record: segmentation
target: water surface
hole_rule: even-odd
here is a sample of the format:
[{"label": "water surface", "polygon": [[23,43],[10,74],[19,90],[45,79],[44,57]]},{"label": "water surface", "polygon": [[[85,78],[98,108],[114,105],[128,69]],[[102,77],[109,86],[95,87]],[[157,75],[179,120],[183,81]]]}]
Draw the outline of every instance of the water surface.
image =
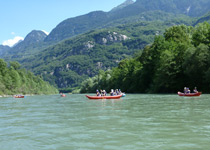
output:
[{"label": "water surface", "polygon": [[83,95],[67,95],[67,97],[60,97],[59,95],[43,96],[29,96],[23,99],[7,98],[0,98],[0,149],[5,150],[24,150],[28,149],[33,150],[158,150],[188,150],[209,149],[210,145],[210,95],[203,95],[199,97],[186,98],[175,95],[147,95],[145,94],[127,95],[119,100],[89,100]]}]

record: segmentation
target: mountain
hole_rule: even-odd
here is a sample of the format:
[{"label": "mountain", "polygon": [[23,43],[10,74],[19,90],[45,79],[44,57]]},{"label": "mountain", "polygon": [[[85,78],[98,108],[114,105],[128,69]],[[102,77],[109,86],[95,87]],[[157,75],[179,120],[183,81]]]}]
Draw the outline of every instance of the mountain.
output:
[{"label": "mountain", "polygon": [[131,5],[128,6],[123,9],[118,11],[117,14],[114,14],[115,17],[123,16],[125,16],[123,17],[136,15],[143,12],[159,10],[166,12],[178,14],[185,14],[192,17],[198,17],[203,15],[207,12],[210,11],[210,1],[208,0],[137,0],[136,2]]},{"label": "mountain", "polygon": [[26,48],[32,46],[30,45],[34,45],[44,41],[44,40],[47,36],[46,33],[45,33],[42,31],[36,30],[31,31],[27,36],[26,36],[24,40],[15,46],[13,47],[13,51],[19,51]]},{"label": "mountain", "polygon": [[30,32],[25,38],[23,42],[24,44],[28,45],[41,42],[45,40],[44,39],[48,36],[47,35],[45,32],[37,30],[34,30]]},{"label": "mountain", "polygon": [[[93,12],[80,16],[72,18],[67,19],[62,22],[57,26],[56,26],[45,40],[45,42],[55,42],[59,41],[78,35],[97,28],[103,28],[109,25],[115,26],[124,22],[121,20],[129,20],[129,23],[138,21],[140,16],[144,18],[145,17],[141,14],[145,14],[153,12],[160,12],[168,13],[168,16],[172,14],[176,15],[180,14],[185,15],[192,17],[199,17],[207,13],[210,9],[210,0],[153,0],[137,0],[134,2],[131,0],[127,0],[126,2],[120,5],[109,12],[97,11]],[[157,20],[154,17],[152,21]],[[133,18],[132,20],[129,18]]]},{"label": "mountain", "polygon": [[27,35],[24,40],[19,42],[14,46],[3,53],[1,54],[7,58],[5,59],[18,58],[24,57],[30,55],[31,55],[36,52],[41,48],[44,46],[43,42],[47,35],[45,32],[37,30],[33,30],[28,34]]},{"label": "mountain", "polygon": [[107,22],[108,17],[106,13],[102,11],[97,11],[73,18],[67,19],[62,22],[59,24],[51,31],[49,35],[45,40],[45,42],[58,41],[60,41],[67,38],[78,35],[79,34],[84,33],[89,30],[97,28],[103,24]]},{"label": "mountain", "polygon": [[93,76],[97,73],[99,69],[106,69],[114,67],[120,60],[125,58],[135,52],[131,51],[121,45],[123,41],[129,40],[129,37],[119,32],[104,30],[106,31],[93,31],[83,35],[70,39],[66,40],[46,49],[40,53],[34,56],[27,59],[24,59],[22,63],[27,69],[31,69],[36,74],[41,74],[44,79],[57,86],[60,88],[67,88],[77,86],[85,79]]},{"label": "mountain", "polygon": [[175,24],[182,24],[181,18],[179,23],[177,20],[171,21],[156,21],[152,22],[143,21],[136,23],[132,23],[111,28],[107,29],[93,30],[88,32],[69,39],[65,40],[47,48],[33,56],[25,58],[19,60],[24,67],[43,77],[43,79],[60,88],[72,88],[80,85],[84,79],[95,76],[100,70],[105,70],[110,69],[117,66],[119,62],[123,59],[129,58],[148,44],[152,42],[155,35],[162,35],[166,28]]}]

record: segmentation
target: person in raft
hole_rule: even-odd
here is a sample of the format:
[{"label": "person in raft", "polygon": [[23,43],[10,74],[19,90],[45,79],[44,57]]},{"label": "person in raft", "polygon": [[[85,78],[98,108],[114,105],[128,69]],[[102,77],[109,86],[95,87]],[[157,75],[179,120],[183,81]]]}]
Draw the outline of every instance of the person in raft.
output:
[{"label": "person in raft", "polygon": [[96,95],[98,96],[102,96],[101,95],[98,89],[96,91]]},{"label": "person in raft", "polygon": [[114,91],[115,90],[111,89],[110,96],[114,96]]},{"label": "person in raft", "polygon": [[194,93],[198,93],[197,87],[195,87],[193,91]]},{"label": "person in raft", "polygon": [[185,95],[186,93],[190,93],[190,89],[186,87],[184,87],[184,91]]},{"label": "person in raft", "polygon": [[102,90],[101,93],[102,96],[106,96],[106,91],[104,90]]}]

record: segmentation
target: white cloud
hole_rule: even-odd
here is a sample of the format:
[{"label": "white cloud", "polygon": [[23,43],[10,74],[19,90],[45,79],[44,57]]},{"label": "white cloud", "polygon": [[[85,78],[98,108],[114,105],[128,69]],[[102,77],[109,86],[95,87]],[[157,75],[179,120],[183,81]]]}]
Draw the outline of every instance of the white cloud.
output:
[{"label": "white cloud", "polygon": [[49,32],[48,32],[44,30],[41,30],[47,35],[49,35]]},{"label": "white cloud", "polygon": [[15,32],[11,32],[11,35],[15,35]]},{"label": "white cloud", "polygon": [[4,45],[7,46],[5,45],[12,47],[13,46],[21,40],[24,40],[24,38],[19,36],[17,36],[13,39],[11,39],[4,41],[2,45]]}]

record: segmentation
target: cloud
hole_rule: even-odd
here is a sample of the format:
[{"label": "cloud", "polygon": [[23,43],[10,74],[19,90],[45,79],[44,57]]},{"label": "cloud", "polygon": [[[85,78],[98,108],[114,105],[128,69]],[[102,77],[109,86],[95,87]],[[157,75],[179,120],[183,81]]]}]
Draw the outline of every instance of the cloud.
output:
[{"label": "cloud", "polygon": [[11,32],[11,35],[15,35],[15,32]]},{"label": "cloud", "polygon": [[17,36],[13,39],[10,39],[3,42],[2,45],[7,46],[5,45],[12,47],[13,46],[21,40],[24,40],[24,38],[19,36]]},{"label": "cloud", "polygon": [[49,35],[49,32],[48,32],[44,30],[41,30],[47,35]]}]

